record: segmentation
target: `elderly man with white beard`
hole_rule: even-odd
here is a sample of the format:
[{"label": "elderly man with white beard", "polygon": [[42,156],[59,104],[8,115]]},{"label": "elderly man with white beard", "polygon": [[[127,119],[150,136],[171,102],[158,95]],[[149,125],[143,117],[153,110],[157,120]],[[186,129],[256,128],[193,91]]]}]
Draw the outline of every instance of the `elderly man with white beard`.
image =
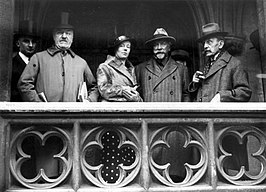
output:
[{"label": "elderly man with white beard", "polygon": [[175,43],[175,38],[168,35],[164,28],[158,28],[154,33],[152,38],[145,42],[146,45],[153,50],[153,55],[150,60],[144,62],[136,66],[136,72],[137,80],[140,86],[140,93],[145,103],[146,102],[185,102],[190,101],[189,94],[187,88],[189,83],[189,79],[187,67],[181,63],[173,60],[170,54],[171,49],[171,45]]}]

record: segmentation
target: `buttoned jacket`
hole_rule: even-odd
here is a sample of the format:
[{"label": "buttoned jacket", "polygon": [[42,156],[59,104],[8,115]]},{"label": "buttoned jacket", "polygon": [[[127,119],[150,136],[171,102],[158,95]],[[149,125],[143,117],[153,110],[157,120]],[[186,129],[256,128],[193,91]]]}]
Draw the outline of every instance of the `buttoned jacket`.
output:
[{"label": "buttoned jacket", "polygon": [[[100,64],[97,70],[97,81],[98,87],[101,97],[101,101],[127,101],[127,100],[123,95],[122,90],[126,88],[127,87],[132,88],[137,85],[136,77],[134,67],[131,63],[130,61],[126,60],[126,61],[125,65],[122,65],[121,61],[120,61],[114,57],[110,59],[107,59],[104,63]],[[143,101],[142,100],[139,96],[139,101]]]},{"label": "buttoned jacket", "polygon": [[43,92],[47,98],[48,102],[75,102],[77,101],[79,85],[80,83],[85,81],[87,85],[88,93],[88,101],[97,101],[99,94],[97,88],[96,81],[86,61],[77,55],[73,51],[69,50],[63,55],[59,50],[52,46],[51,48],[33,55],[21,76],[21,77],[18,83],[18,88],[22,95],[24,101],[42,101],[38,95],[39,93]]},{"label": "buttoned jacket", "polygon": [[189,82],[188,71],[186,67],[180,63],[175,61],[170,57],[168,61],[162,70],[158,66],[157,61],[153,58],[136,66],[136,71],[137,81],[140,86],[140,92],[142,97],[145,102],[173,102],[190,101],[189,93],[187,89]]},{"label": "buttoned jacket", "polygon": [[197,92],[196,101],[201,102],[210,102],[214,96],[218,93],[220,94],[220,98],[221,102],[230,102],[249,101],[252,92],[249,85],[248,74],[244,68],[239,60],[231,55],[227,52],[224,52],[222,56],[217,59],[212,65],[204,80],[199,83],[195,84],[191,82],[189,86],[189,92]]}]

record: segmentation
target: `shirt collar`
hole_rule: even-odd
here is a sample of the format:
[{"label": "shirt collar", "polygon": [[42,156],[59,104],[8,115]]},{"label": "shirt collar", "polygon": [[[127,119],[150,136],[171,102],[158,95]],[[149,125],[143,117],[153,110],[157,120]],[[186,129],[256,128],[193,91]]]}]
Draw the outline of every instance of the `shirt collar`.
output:
[{"label": "shirt collar", "polygon": [[29,62],[29,57],[28,57],[21,52],[19,52],[19,55],[26,64],[30,63]]},{"label": "shirt collar", "polygon": [[[49,54],[53,56],[58,53],[62,51],[63,50],[61,50],[55,46],[53,46],[47,49],[47,50]],[[74,58],[75,57],[75,53],[70,49],[65,50],[68,52],[66,53],[68,53]]]}]

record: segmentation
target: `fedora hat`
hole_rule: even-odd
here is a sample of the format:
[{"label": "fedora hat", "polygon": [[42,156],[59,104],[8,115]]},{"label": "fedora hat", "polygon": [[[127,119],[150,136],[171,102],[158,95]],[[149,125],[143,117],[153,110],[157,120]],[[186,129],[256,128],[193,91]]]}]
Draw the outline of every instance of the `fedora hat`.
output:
[{"label": "fedora hat", "polygon": [[219,25],[216,23],[209,23],[207,24],[202,26],[202,34],[201,38],[198,39],[198,42],[202,43],[203,42],[207,39],[214,37],[221,36],[223,37],[227,35],[229,33],[227,32],[221,32],[220,29]]},{"label": "fedora hat", "polygon": [[160,40],[164,40],[171,43],[175,43],[176,41],[177,40],[173,37],[168,35],[168,34],[165,29],[161,28],[157,28],[154,33],[152,38],[146,41],[145,43],[147,46],[151,46],[154,42]]},{"label": "fedora hat", "polygon": [[41,38],[37,35],[37,32],[36,23],[31,20],[24,20],[19,22],[19,28],[17,32],[15,32],[14,37],[16,39],[20,38],[21,37],[28,37],[36,39],[37,39]]},{"label": "fedora hat", "polygon": [[61,19],[60,24],[59,24],[55,27],[55,31],[57,29],[72,29],[73,31],[74,27],[73,26],[69,24],[69,13],[67,12],[62,12],[61,15]]},{"label": "fedora hat", "polygon": [[108,51],[110,55],[114,55],[116,53],[114,53],[116,48],[122,43],[126,41],[128,41],[133,45],[136,43],[134,39],[124,35],[120,35],[122,36],[119,36],[113,41],[111,45],[109,45]]}]

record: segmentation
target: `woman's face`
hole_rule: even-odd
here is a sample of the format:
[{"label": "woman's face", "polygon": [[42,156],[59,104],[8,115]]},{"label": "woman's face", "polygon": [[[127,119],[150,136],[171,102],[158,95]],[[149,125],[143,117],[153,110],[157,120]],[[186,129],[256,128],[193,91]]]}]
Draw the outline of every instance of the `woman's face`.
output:
[{"label": "woman's face", "polygon": [[121,43],[118,48],[115,55],[118,59],[127,59],[129,55],[131,48],[131,43],[128,41],[124,41],[126,42]]}]

